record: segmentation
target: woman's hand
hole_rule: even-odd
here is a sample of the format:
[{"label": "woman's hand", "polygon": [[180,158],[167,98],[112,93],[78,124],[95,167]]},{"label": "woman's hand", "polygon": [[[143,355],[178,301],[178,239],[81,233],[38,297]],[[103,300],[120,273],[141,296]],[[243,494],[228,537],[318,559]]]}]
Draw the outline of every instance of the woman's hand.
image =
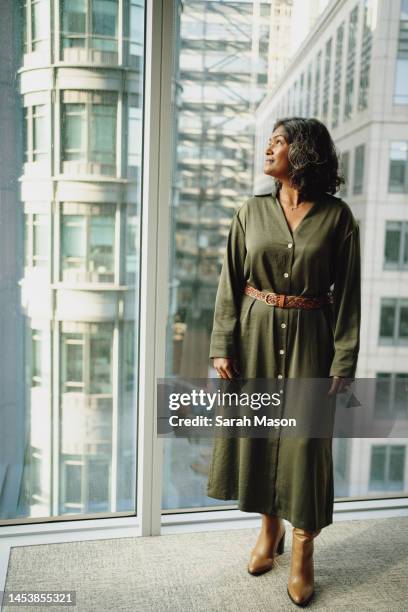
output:
[{"label": "woman's hand", "polygon": [[327,395],[331,395],[348,391],[351,383],[355,379],[351,378],[334,376],[333,379],[331,387]]},{"label": "woman's hand", "polygon": [[232,358],[224,358],[220,357],[218,358],[214,358],[213,362],[213,366],[217,371],[219,378],[230,379],[234,378],[240,374]]}]

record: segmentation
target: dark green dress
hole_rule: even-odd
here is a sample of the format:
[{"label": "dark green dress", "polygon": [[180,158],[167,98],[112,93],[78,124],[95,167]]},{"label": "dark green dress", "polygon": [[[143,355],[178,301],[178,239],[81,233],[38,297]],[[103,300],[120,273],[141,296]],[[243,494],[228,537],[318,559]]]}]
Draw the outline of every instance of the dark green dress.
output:
[{"label": "dark green dress", "polygon": [[[348,204],[339,198],[328,194],[315,201],[292,234],[274,188],[273,194],[251,197],[235,212],[231,224],[217,293],[209,357],[231,357],[235,359],[243,378],[318,378],[333,376],[354,377],[359,353],[361,305],[359,227]],[[294,527],[314,531],[332,523],[334,494],[332,448],[332,438],[298,438],[276,436],[272,438],[214,438],[212,458],[207,486],[208,497],[225,500],[237,500],[241,511],[275,514],[291,522]],[[246,283],[260,290],[293,295],[309,296],[320,295],[334,288],[334,303],[315,310],[275,307],[241,293]]]}]

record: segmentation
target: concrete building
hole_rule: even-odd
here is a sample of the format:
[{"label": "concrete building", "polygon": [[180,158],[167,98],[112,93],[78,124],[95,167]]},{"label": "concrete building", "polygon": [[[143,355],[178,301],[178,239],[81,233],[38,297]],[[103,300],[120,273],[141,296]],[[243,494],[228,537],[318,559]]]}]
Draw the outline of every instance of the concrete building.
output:
[{"label": "concrete building", "polygon": [[21,285],[26,324],[26,378],[28,387],[26,409],[29,453],[23,487],[31,516],[50,516],[73,513],[109,512],[134,509],[136,381],[137,303],[141,175],[141,133],[143,61],[143,3],[138,0],[84,0],[80,2],[27,0],[22,8],[24,50],[19,72],[21,101],[24,111],[24,162],[21,177],[21,201],[25,222],[25,268]]},{"label": "concrete building", "polygon": [[[408,141],[408,3],[379,0],[341,0],[329,4],[301,46],[275,88],[263,101],[257,111],[256,166],[255,192],[267,193],[272,179],[262,174],[264,150],[276,119],[293,115],[318,118],[327,125],[339,150],[346,183],[339,195],[349,203],[360,225],[363,268],[361,348],[357,376],[378,378],[378,389],[385,418],[407,418],[408,406],[404,381],[408,375],[408,187],[407,179]],[[367,439],[336,439],[337,496],[384,494],[408,491],[408,456],[406,439]]]}]

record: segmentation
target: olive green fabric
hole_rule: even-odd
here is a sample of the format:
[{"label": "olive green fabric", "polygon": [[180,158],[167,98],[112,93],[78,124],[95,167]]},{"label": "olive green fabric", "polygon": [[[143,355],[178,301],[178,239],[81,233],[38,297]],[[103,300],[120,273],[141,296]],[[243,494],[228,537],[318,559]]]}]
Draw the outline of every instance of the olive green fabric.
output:
[{"label": "olive green fabric", "polygon": [[[326,194],[315,202],[292,233],[274,188],[273,194],[251,197],[235,212],[231,224],[216,299],[209,357],[233,357],[243,378],[282,378],[283,384],[286,378],[323,378],[334,376],[355,377],[360,340],[361,273],[359,227],[348,204],[339,198]],[[206,494],[213,498],[238,501],[239,510],[275,514],[290,521],[295,527],[311,530],[320,529],[332,523],[334,494],[332,448],[332,438],[215,438]],[[334,303],[315,310],[273,307],[241,292],[246,283],[260,290],[292,295],[315,296],[334,290]],[[336,402],[334,395],[327,402]]]}]

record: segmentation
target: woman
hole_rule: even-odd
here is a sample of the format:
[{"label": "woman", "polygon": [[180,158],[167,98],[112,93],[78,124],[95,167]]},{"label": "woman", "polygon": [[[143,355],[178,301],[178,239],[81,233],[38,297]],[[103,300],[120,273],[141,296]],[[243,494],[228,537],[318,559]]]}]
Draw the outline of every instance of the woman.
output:
[{"label": "woman", "polygon": [[[233,215],[216,298],[210,353],[219,378],[278,378],[282,383],[289,378],[332,378],[328,401],[335,402],[335,396],[346,389],[355,376],[360,340],[360,254],[359,227],[347,203],[333,195],[344,180],[338,173],[338,159],[335,147],[327,128],[319,120],[294,117],[277,121],[267,147],[264,172],[274,178],[275,186],[271,194],[249,198]],[[247,438],[215,438],[207,488],[208,496],[218,499],[238,499],[239,510],[262,513],[262,527],[248,565],[248,571],[255,576],[273,568],[275,555],[283,553],[285,530],[282,518],[292,522],[292,553],[288,593],[294,604],[305,606],[314,594],[313,540],[324,527],[332,523],[334,494],[331,438],[288,438],[279,436],[273,439]]]}]

